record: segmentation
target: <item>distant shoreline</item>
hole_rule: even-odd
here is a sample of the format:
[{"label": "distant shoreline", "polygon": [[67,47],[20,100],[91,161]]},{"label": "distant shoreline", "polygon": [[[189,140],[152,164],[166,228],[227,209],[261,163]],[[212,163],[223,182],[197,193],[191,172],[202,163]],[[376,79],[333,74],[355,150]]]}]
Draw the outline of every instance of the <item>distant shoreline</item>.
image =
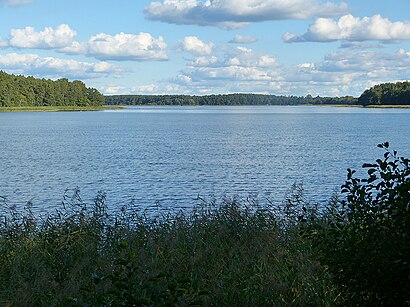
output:
[{"label": "distant shoreline", "polygon": [[[0,113],[7,113],[30,112],[74,112],[93,111],[116,110],[120,110],[126,107],[174,107],[178,106],[203,107],[204,105],[174,105],[152,104],[148,104],[146,105],[117,105],[95,106],[88,106],[84,107],[74,106],[51,106],[29,107],[0,107]],[[364,106],[360,105],[336,104],[302,104],[298,105],[214,105],[205,105],[211,107],[219,106],[240,107],[248,106],[249,107],[279,106],[295,106],[293,107],[302,106],[323,106],[345,108],[345,107],[362,108],[401,108],[403,109],[410,108],[410,105],[370,105]]]},{"label": "distant shoreline", "polygon": [[405,109],[406,108],[410,108],[410,105],[368,105],[366,106],[354,104],[355,105],[343,104],[309,104],[287,105],[267,105],[263,104],[259,105],[206,105],[188,105],[190,104],[182,105],[175,105],[159,104],[155,104],[133,105],[120,104],[115,106],[124,108],[125,107],[182,107],[180,106],[187,107],[219,107],[223,106],[236,107],[255,107],[278,106],[289,106],[293,107],[304,106],[316,106],[320,107],[324,106],[331,107],[338,107],[345,108],[343,107],[364,108],[401,108]]},{"label": "distant shoreline", "polygon": [[[410,105],[365,105],[367,106],[359,105],[350,105],[344,104],[340,105],[334,104],[331,104],[325,106],[337,107],[348,107],[367,108],[401,108],[405,109],[406,108],[410,108]],[[324,106],[326,105],[308,105],[311,106]]]}]

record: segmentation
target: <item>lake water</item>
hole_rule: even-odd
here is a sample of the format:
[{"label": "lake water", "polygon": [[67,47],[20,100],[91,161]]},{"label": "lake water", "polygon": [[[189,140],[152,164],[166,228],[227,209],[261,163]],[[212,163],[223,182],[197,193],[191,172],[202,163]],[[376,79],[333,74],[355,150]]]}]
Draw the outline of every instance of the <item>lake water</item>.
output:
[{"label": "lake water", "polygon": [[311,201],[325,203],[344,181],[347,168],[359,169],[364,162],[372,162],[384,153],[375,145],[387,141],[404,156],[410,157],[410,109],[373,109],[300,106],[296,107],[264,106],[260,107],[132,107],[119,111],[59,113],[0,113],[0,196],[6,197],[9,204],[23,205],[31,199],[36,210],[41,211],[56,207],[60,203],[66,189],[79,187],[84,201],[91,201],[99,191],[106,191],[108,206],[115,207],[133,201],[139,205],[149,207],[159,201],[161,205],[174,208],[188,208],[195,204],[198,195],[207,198],[237,195],[242,198],[250,196],[258,198],[262,203],[266,198],[278,202],[282,201],[287,191],[294,182],[302,182],[307,196]]}]

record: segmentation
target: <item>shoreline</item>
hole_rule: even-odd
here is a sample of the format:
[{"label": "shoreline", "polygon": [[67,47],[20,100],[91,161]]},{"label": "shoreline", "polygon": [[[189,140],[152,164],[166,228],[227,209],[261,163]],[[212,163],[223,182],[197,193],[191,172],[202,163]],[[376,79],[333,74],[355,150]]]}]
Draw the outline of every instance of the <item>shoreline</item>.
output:
[{"label": "shoreline", "polygon": [[73,112],[94,111],[115,110],[119,110],[124,107],[118,106],[88,106],[84,107],[78,106],[48,106],[32,107],[28,106],[26,107],[0,107],[0,113],[8,113],[31,112]]},{"label": "shoreline", "polygon": [[121,105],[114,105],[121,108],[128,107],[217,107],[219,106],[224,107],[228,106],[229,107],[256,107],[277,106],[281,106],[298,107],[302,106],[335,107],[339,107],[343,108],[347,107],[358,108],[400,108],[405,109],[410,108],[410,105],[369,105],[365,106],[361,105],[337,104],[310,104],[288,105],[249,105],[193,105],[188,105],[190,104],[182,105],[175,105],[155,104],[135,105],[131,105],[119,104]]},{"label": "shoreline", "polygon": [[[203,107],[203,105],[172,105],[150,104],[145,105],[115,105],[93,106],[82,107],[78,106],[59,106],[21,107],[0,107],[0,113],[8,113],[31,112],[72,112],[95,111],[118,110],[124,109],[126,107],[188,107],[186,106],[195,107]],[[351,107],[354,108],[362,108],[399,109],[405,109],[410,108],[410,105],[369,105],[365,106],[361,105],[335,104],[303,104],[299,105],[205,105],[214,107],[217,106],[242,107],[277,106],[290,106],[294,107],[303,106],[323,106],[341,108]]]}]

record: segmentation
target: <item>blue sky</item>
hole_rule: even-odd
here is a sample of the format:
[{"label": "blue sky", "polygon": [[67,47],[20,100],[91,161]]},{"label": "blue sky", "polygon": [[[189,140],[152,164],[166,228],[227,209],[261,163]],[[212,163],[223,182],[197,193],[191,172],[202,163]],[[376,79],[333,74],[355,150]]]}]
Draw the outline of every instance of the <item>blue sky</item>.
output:
[{"label": "blue sky", "polygon": [[286,95],[319,95],[326,96],[359,95],[366,88],[378,83],[410,80],[410,1],[355,0],[339,1],[305,0],[109,0],[59,0],[0,0],[0,69],[10,73],[55,79],[66,77],[72,80],[79,79],[107,94],[212,94],[246,92]]}]

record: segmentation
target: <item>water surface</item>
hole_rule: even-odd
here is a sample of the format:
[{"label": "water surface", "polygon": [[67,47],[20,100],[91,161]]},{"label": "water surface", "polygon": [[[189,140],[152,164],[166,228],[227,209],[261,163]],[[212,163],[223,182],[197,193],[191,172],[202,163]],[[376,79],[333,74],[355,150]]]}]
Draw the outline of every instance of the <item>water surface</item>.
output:
[{"label": "water surface", "polygon": [[9,202],[22,205],[30,199],[37,210],[51,209],[59,204],[66,189],[79,187],[84,200],[89,201],[100,191],[106,191],[108,204],[114,207],[133,201],[143,206],[151,206],[158,201],[164,206],[176,208],[190,208],[198,195],[207,198],[237,195],[244,198],[249,196],[257,197],[262,201],[266,198],[280,202],[293,182],[303,182],[307,196],[311,201],[325,203],[344,181],[347,167],[358,169],[365,162],[370,162],[381,156],[383,152],[375,146],[379,143],[389,141],[402,155],[410,157],[410,109],[379,109],[320,107],[263,106],[259,107],[132,107],[118,111],[59,113],[0,113],[0,196],[7,197]]}]

